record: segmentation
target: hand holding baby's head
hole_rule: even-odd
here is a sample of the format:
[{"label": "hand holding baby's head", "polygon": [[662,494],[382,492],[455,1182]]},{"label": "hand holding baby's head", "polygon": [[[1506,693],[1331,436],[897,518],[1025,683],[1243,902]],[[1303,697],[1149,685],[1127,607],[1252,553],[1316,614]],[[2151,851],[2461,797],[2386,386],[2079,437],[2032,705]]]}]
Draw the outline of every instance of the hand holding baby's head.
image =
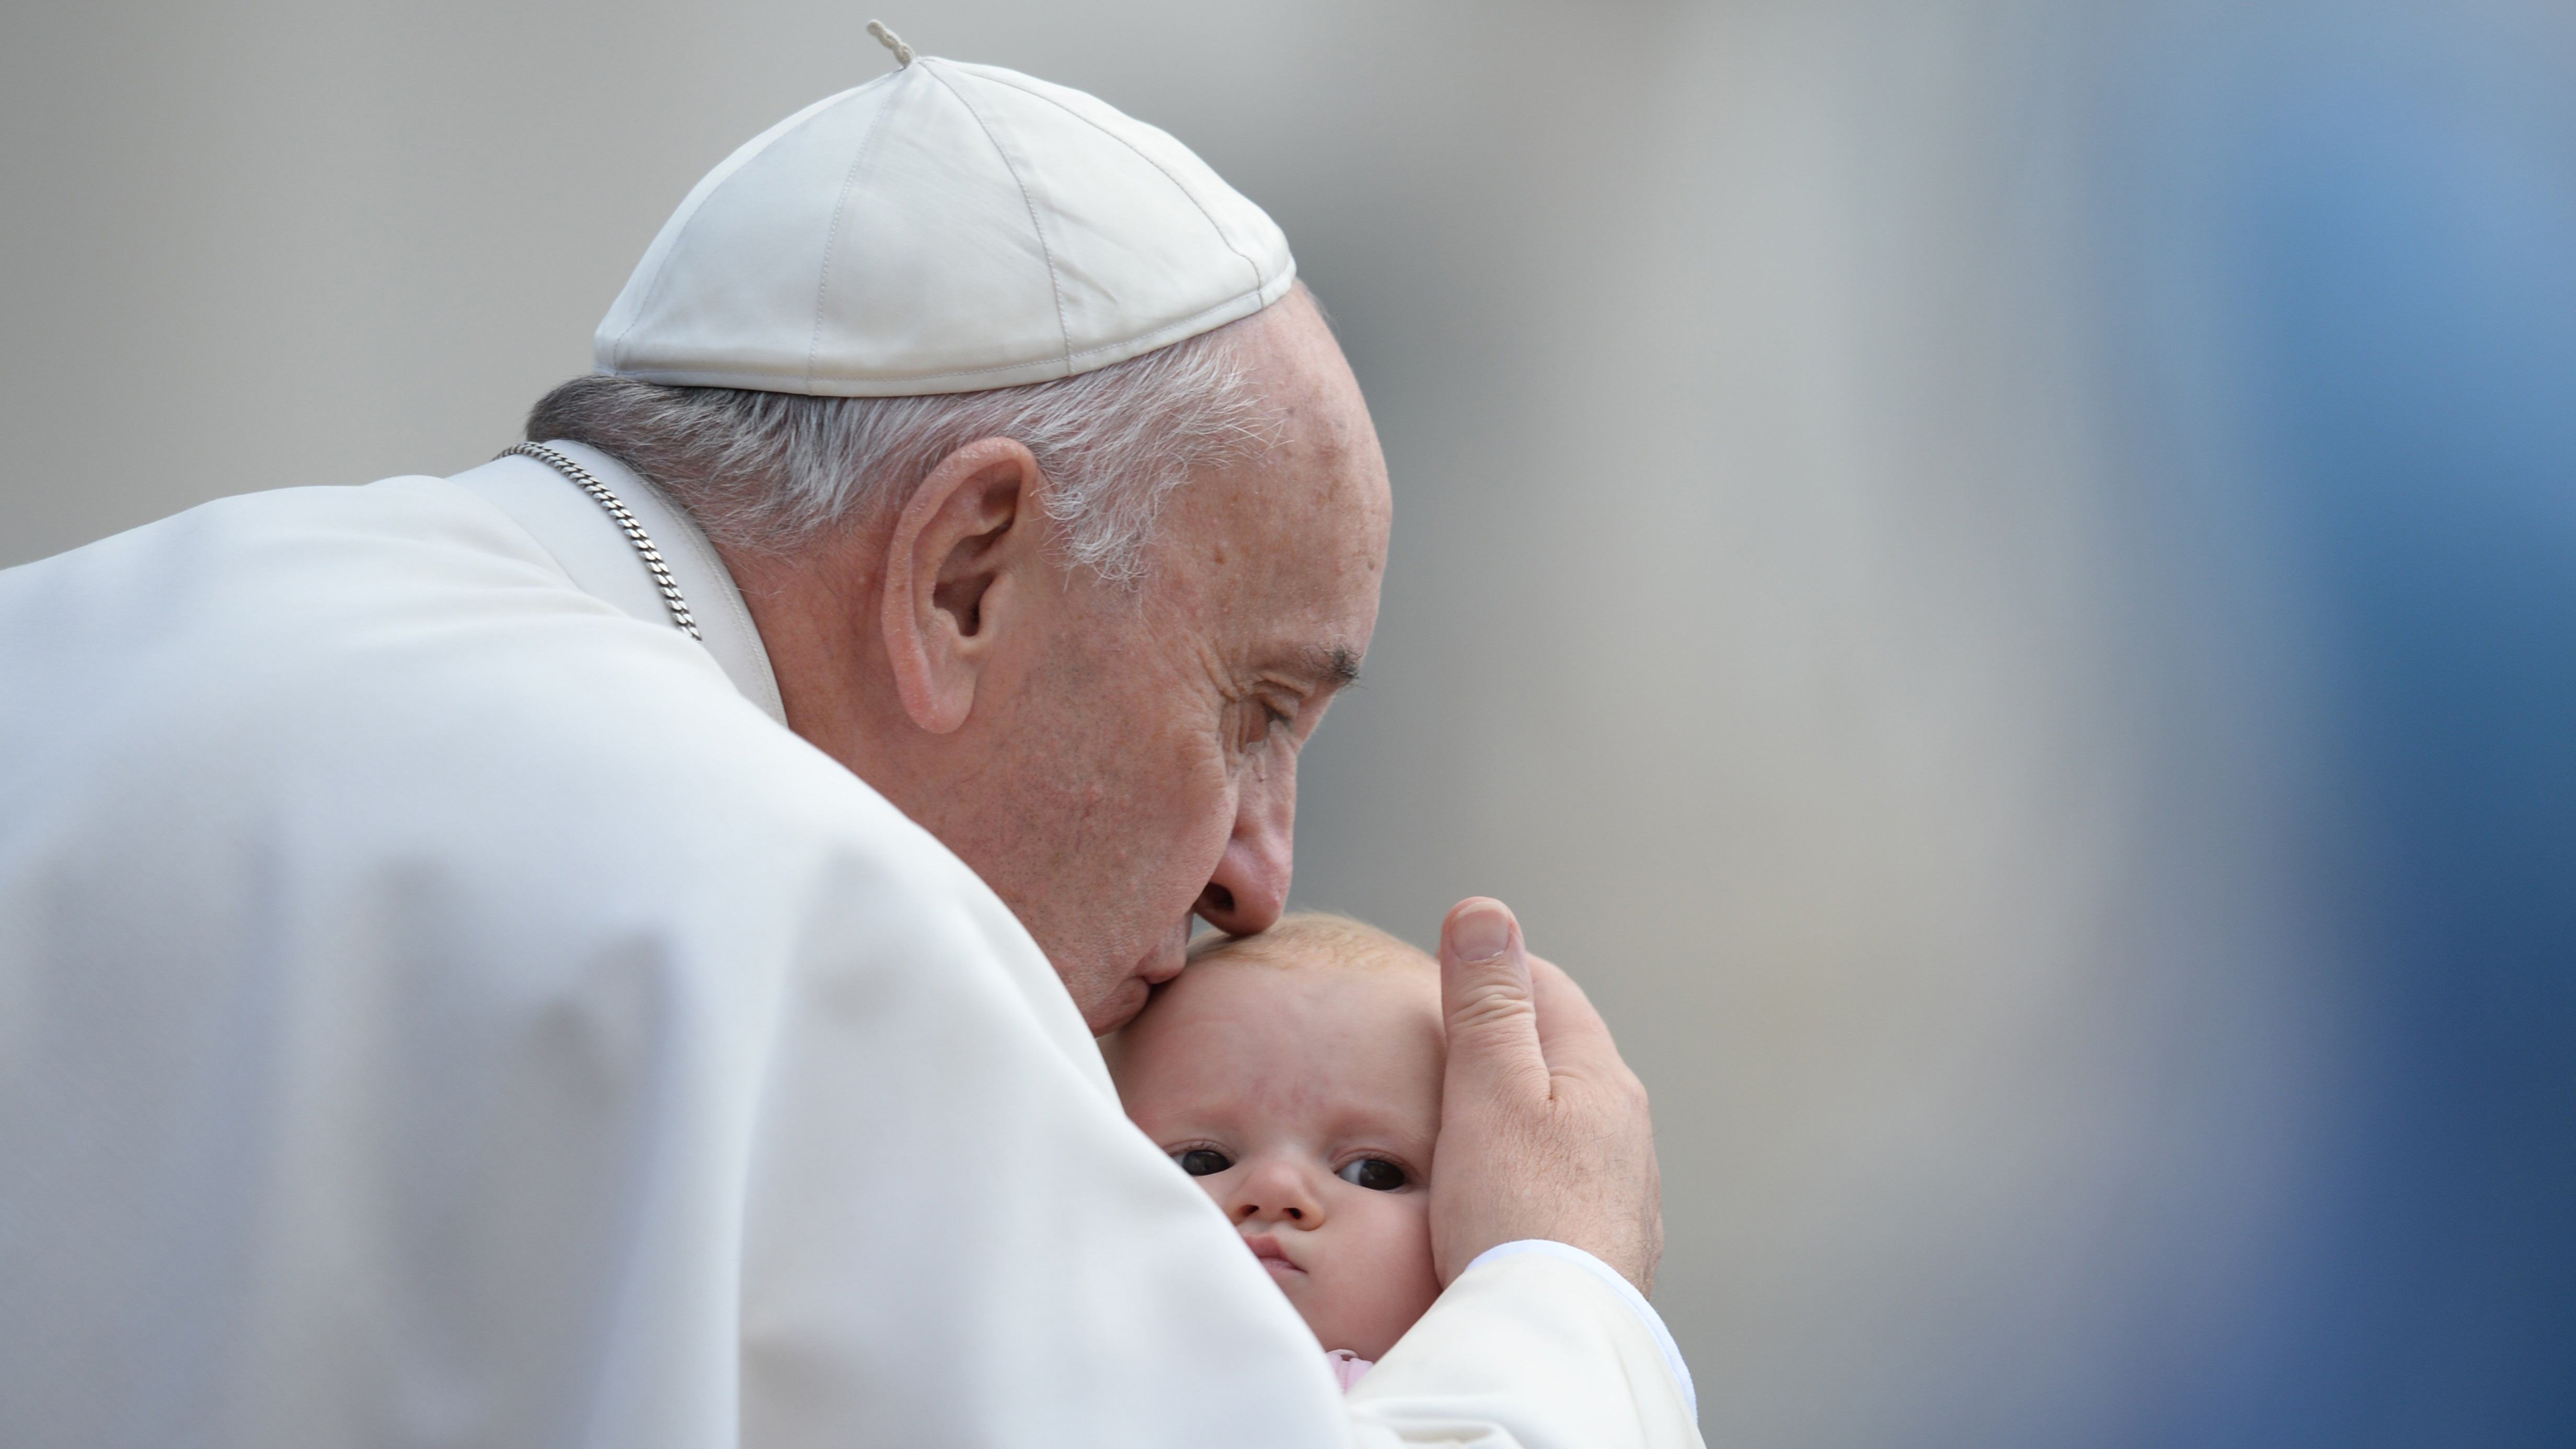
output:
[{"label": "hand holding baby's head", "polygon": [[1339,917],[1299,913],[1254,938],[1214,938],[1192,950],[1190,965],[1128,1026],[1103,1044],[1128,1115],[1209,1192],[1324,1344],[1374,1361],[1426,1311],[1439,1292],[1430,1243],[1428,1189],[1440,1119],[1444,1044],[1438,965],[1428,955],[1375,929]]}]

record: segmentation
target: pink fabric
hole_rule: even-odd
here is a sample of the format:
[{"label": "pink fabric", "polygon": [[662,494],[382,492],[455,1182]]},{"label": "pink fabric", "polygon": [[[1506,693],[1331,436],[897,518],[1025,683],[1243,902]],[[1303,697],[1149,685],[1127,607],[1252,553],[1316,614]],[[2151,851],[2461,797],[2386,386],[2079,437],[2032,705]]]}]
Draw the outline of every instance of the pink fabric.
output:
[{"label": "pink fabric", "polygon": [[1358,1358],[1351,1350],[1334,1350],[1327,1353],[1328,1364],[1334,1373],[1342,1390],[1347,1393],[1373,1366],[1373,1361]]}]

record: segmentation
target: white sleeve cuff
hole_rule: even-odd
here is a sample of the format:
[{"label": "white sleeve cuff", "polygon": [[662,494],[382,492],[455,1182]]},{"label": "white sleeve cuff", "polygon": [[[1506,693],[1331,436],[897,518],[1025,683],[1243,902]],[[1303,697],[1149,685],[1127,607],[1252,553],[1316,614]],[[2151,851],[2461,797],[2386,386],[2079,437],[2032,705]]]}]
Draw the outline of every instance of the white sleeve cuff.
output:
[{"label": "white sleeve cuff", "polygon": [[1647,1299],[1625,1277],[1589,1252],[1553,1240],[1527,1239],[1504,1243],[1485,1250],[1467,1265],[1468,1273],[1489,1262],[1523,1254],[1535,1254],[1556,1258],[1586,1268],[1608,1286],[1651,1333],[1681,1390],[1693,1421],[1697,1419],[1698,1411],[1695,1388],[1689,1370],[1667,1328]]}]

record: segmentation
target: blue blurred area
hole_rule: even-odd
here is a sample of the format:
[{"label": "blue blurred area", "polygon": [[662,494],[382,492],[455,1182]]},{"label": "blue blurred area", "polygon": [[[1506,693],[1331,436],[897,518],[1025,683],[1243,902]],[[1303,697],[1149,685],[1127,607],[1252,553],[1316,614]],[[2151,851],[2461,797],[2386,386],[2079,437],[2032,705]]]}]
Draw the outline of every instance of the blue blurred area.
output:
[{"label": "blue blurred area", "polygon": [[[2231,592],[2215,575],[2235,567],[2240,605],[2274,610],[2301,673],[2272,697],[2310,784],[2295,840],[2310,932],[2293,971],[2331,1062],[2321,1129],[2261,1262],[2212,1322],[2180,1326],[2202,1345],[2184,1392],[2141,1391],[2133,1441],[2142,1445],[2576,1445],[2576,108],[2576,77],[2551,69],[2531,11],[2279,6],[2142,34],[2115,68],[2102,204],[2128,396],[2133,478],[2178,560],[2169,584]],[[2230,629],[2227,610],[2205,610],[2199,628]]]}]

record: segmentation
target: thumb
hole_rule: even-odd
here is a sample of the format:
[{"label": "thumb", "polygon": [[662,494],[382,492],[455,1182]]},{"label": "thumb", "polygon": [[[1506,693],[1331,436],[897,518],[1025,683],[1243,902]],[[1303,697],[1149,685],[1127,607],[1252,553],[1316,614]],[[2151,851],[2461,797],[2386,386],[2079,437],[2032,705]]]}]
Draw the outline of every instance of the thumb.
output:
[{"label": "thumb", "polygon": [[1470,898],[1453,907],[1442,927],[1440,958],[1443,1012],[1447,1046],[1445,1098],[1451,1102],[1506,1097],[1548,1096],[1548,1071],[1541,1047],[1530,967],[1517,921],[1505,905],[1489,898]]}]

